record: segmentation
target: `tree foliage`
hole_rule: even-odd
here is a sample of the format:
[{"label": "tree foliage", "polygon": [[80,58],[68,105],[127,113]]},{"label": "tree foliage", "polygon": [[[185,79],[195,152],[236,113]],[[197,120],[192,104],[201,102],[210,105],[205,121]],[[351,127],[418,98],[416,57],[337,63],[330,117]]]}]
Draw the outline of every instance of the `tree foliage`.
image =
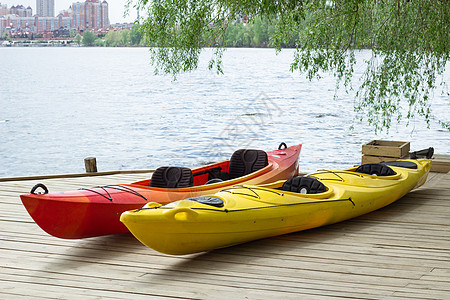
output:
[{"label": "tree foliage", "polygon": [[77,34],[74,38],[74,42],[78,44],[79,45],[81,44],[82,36],[79,34]]},{"label": "tree foliage", "polygon": [[7,31],[6,30],[0,38],[0,40],[10,40],[10,33]]},{"label": "tree foliage", "polygon": [[[445,85],[442,74],[449,59],[450,47],[450,1],[446,0],[302,0],[263,1],[251,0],[151,0],[129,0],[129,4],[147,13],[139,20],[142,36],[152,45],[151,58],[157,72],[169,73],[175,76],[179,73],[197,69],[199,55],[203,47],[215,47],[215,53],[208,67],[222,73],[222,53],[232,40],[253,43],[249,39],[250,34],[243,30],[239,38],[229,39],[234,33],[232,27],[245,17],[256,25],[258,21],[269,22],[272,27],[266,32],[258,32],[256,40],[267,34],[271,43],[279,52],[284,45],[294,44],[297,49],[290,70],[300,72],[310,79],[319,78],[321,73],[328,72],[335,76],[337,87],[343,87],[348,91],[352,89],[351,83],[356,62],[355,51],[362,48],[372,48],[372,57],[366,61],[366,68],[361,84],[358,88],[355,109],[361,119],[366,119],[376,130],[389,129],[392,119],[412,118],[417,115],[422,117],[429,123],[432,118],[430,95],[439,83]],[[450,123],[441,120],[441,125],[450,130]],[[252,26],[254,31],[258,30],[258,26]],[[406,102],[407,112],[403,111]]]},{"label": "tree foliage", "polygon": [[104,44],[108,47],[120,47],[133,46],[137,46],[141,44],[142,37],[137,25],[134,25],[131,30],[126,29],[119,31],[111,30],[106,34]]},{"label": "tree foliage", "polygon": [[132,28],[129,32],[129,39],[132,45],[139,45],[141,42],[142,38],[141,34],[139,30],[139,26],[137,25],[136,25],[132,27]]},{"label": "tree foliage", "polygon": [[[267,19],[255,18],[250,23],[236,22],[232,23],[228,25],[223,38],[222,46],[227,47],[270,47],[272,46],[270,38],[274,31],[274,24]],[[292,43],[286,46],[292,47],[296,45]]]},{"label": "tree foliage", "polygon": [[94,45],[97,38],[97,36],[93,33],[90,31],[86,31],[83,33],[82,44],[85,46],[92,46]]}]

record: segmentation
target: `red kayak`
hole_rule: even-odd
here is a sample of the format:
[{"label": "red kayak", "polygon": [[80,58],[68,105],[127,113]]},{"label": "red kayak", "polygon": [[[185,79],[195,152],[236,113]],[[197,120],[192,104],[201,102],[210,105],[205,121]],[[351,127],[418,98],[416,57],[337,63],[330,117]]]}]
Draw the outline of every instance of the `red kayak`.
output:
[{"label": "red kayak", "polygon": [[[229,160],[208,165],[193,169],[181,167],[159,167],[152,175],[151,179],[136,182],[129,184],[111,185],[58,193],[49,193],[46,187],[42,184],[35,185],[29,194],[19,196],[32,219],[47,233],[56,237],[70,239],[82,238],[128,232],[127,228],[121,223],[119,219],[122,212],[140,208],[149,202],[156,202],[164,204],[182,199],[215,193],[230,186],[245,184],[254,185],[267,183],[290,178],[298,173],[298,159],[302,145],[288,147],[283,142],[277,150],[266,152],[261,150],[245,149],[237,150]],[[45,189],[43,194],[35,194],[38,187]]]}]

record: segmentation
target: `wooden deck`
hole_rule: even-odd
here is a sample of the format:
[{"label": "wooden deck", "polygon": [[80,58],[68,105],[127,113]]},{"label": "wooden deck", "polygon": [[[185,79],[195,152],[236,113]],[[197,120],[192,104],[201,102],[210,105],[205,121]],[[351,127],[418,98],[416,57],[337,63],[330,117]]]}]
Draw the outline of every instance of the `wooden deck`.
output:
[{"label": "wooden deck", "polygon": [[[142,245],[129,234],[93,238],[81,240],[63,240],[47,235],[33,222],[20,202],[19,194],[28,192],[37,181],[0,181],[0,298],[7,299],[61,298],[150,299],[178,298],[185,299],[300,299],[343,298],[372,299],[450,299],[450,174],[432,173],[426,185],[385,208],[358,218],[326,227],[263,240],[201,254],[178,257],[160,254]],[[119,174],[118,175],[38,180],[48,185],[50,192],[115,183],[124,183],[147,177],[148,174]]]}]

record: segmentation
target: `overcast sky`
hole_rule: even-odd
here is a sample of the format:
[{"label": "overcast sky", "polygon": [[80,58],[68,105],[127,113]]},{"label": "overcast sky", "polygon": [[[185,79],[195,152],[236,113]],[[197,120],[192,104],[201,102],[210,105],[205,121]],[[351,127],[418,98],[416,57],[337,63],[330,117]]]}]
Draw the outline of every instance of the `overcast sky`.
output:
[{"label": "overcast sky", "polygon": [[[109,7],[109,18],[111,24],[116,23],[133,22],[136,17],[136,11],[130,12],[130,15],[125,18],[123,17],[124,7],[126,0],[107,0]],[[33,16],[36,12],[36,0],[0,0],[0,3],[7,4],[9,8],[14,5],[23,5],[26,7],[30,6],[33,10]],[[61,10],[68,9],[71,4],[75,2],[84,2],[84,0],[76,0],[78,1],[70,0],[54,0],[55,4],[55,17]]]}]

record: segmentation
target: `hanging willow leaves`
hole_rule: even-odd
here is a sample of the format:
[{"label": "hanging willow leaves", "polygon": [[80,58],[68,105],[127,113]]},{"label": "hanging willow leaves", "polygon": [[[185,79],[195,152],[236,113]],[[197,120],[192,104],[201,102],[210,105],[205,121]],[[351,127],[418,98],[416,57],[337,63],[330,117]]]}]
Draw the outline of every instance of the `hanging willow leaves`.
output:
[{"label": "hanging willow leaves", "polygon": [[[216,47],[208,67],[221,73],[224,39],[228,26],[245,18],[250,20],[265,19],[275,27],[270,40],[273,47],[280,51],[284,45],[295,45],[296,50],[291,67],[291,71],[298,71],[310,79],[317,78],[324,72],[331,73],[336,79],[336,87],[350,91],[356,61],[354,52],[360,49],[371,49],[372,56],[365,61],[366,69],[358,89],[354,107],[358,117],[372,125],[376,131],[390,128],[392,120],[410,119],[420,116],[429,124],[434,117],[431,110],[432,93],[438,85],[443,86],[443,92],[450,96],[443,76],[450,52],[450,0],[444,0],[315,0],[294,1],[252,0],[129,0],[128,6],[138,8],[145,17],[140,17],[141,33],[150,45],[152,61],[156,71],[175,75],[197,69],[201,49],[205,47]],[[450,120],[437,120],[443,127],[450,130]]]}]

